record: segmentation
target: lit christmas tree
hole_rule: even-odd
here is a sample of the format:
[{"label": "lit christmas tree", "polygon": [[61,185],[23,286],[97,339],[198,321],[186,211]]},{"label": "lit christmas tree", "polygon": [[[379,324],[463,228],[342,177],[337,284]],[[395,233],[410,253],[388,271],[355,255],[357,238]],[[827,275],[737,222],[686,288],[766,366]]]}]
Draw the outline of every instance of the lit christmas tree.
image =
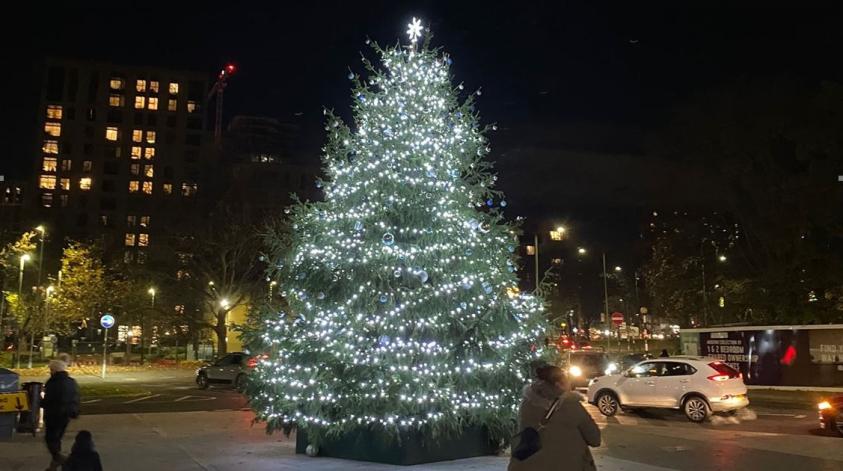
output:
[{"label": "lit christmas tree", "polygon": [[269,353],[255,369],[247,391],[258,419],[266,421],[269,431],[297,426],[315,444],[327,435],[367,427],[397,434],[403,429],[414,429],[428,436],[459,432],[468,426],[483,426],[495,438],[510,437],[531,361],[543,355],[545,324],[541,300],[518,292],[516,273],[516,230],[502,219],[503,195],[491,189],[495,179],[484,157],[490,150],[473,105],[479,91],[460,103],[461,85],[451,86],[448,56],[428,46],[429,36],[420,44],[422,25],[415,19],[409,26],[410,44],[383,49],[372,44],[385,69],[380,71],[364,59],[369,77],[348,74],[354,85],[354,130],[327,111],[328,144],[323,148],[326,179],[317,183],[325,193],[325,202],[296,204],[290,211],[292,241],[275,251],[276,274],[291,313],[263,312],[255,330],[245,333],[253,350]]}]

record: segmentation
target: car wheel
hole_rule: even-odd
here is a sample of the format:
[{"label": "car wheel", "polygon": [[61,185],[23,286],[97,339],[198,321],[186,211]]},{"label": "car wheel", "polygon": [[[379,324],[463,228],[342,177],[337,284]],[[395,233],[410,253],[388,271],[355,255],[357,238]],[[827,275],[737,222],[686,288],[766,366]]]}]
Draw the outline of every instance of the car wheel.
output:
[{"label": "car wheel", "polygon": [[700,396],[691,396],[684,401],[683,410],[687,418],[691,421],[696,423],[700,423],[706,420],[711,412],[706,401]]},{"label": "car wheel", "polygon": [[616,414],[620,407],[617,397],[611,392],[600,392],[595,401],[595,403],[599,411],[605,416],[610,417]]},{"label": "car wheel", "polygon": [[242,392],[245,386],[246,375],[241,373],[236,378],[233,384],[235,389],[241,392]]},{"label": "car wheel", "polygon": [[201,373],[197,376],[196,381],[199,389],[207,389],[209,386],[209,382],[206,374],[202,373]]}]

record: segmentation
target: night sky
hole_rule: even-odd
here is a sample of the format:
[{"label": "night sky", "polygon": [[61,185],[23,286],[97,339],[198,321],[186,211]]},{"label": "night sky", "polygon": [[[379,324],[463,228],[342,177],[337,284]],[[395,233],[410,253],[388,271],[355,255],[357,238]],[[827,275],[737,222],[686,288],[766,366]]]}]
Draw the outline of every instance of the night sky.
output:
[{"label": "night sky", "polygon": [[[566,221],[607,246],[621,247],[635,238],[640,210],[658,206],[672,196],[651,191],[663,181],[666,189],[682,187],[675,174],[685,174],[691,186],[694,168],[670,174],[644,154],[644,138],[668,120],[672,109],[697,92],[746,78],[789,77],[815,84],[822,80],[843,81],[843,19],[838,10],[800,9],[699,8],[667,9],[645,1],[623,2],[624,7],[584,8],[573,2],[331,2],[311,1],[289,6],[279,2],[194,3],[172,7],[177,2],[144,2],[141,7],[75,8],[38,4],[38,9],[5,17],[19,25],[16,31],[7,26],[2,33],[6,58],[0,174],[23,178],[31,167],[31,155],[25,154],[34,141],[39,62],[48,55],[193,69],[213,74],[227,61],[234,60],[241,70],[226,90],[226,118],[238,114],[268,115],[301,125],[303,156],[316,161],[323,136],[321,108],[326,106],[346,115],[351,100],[346,68],[362,71],[359,56],[367,36],[383,44],[402,38],[410,17],[421,16],[434,32],[434,43],[452,54],[454,77],[469,89],[484,88],[478,107],[484,121],[497,122],[501,130],[491,137],[502,185],[511,203],[509,214]],[[624,166],[592,155],[624,154]]]}]

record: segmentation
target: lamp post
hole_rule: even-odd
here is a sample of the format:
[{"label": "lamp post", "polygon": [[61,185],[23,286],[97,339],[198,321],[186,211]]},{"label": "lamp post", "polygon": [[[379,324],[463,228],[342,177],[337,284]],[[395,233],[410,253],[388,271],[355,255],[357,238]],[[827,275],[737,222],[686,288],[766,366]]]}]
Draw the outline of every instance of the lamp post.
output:
[{"label": "lamp post", "polygon": [[[22,305],[22,293],[23,281],[24,269],[25,263],[31,260],[31,256],[28,254],[23,254],[20,258],[19,272],[18,295],[18,301],[19,305]],[[16,368],[20,368],[21,335],[20,326],[19,325],[18,330],[18,337],[16,353]]]},{"label": "lamp post", "polygon": [[[144,355],[144,348],[146,341],[147,332],[146,330],[144,310],[141,310],[141,330],[140,345],[141,363],[143,363],[145,358]],[[151,309],[154,309],[155,305],[155,300],[156,290],[154,287],[150,287],[147,292],[151,297]],[[151,349],[151,342],[150,344],[150,351]]]}]

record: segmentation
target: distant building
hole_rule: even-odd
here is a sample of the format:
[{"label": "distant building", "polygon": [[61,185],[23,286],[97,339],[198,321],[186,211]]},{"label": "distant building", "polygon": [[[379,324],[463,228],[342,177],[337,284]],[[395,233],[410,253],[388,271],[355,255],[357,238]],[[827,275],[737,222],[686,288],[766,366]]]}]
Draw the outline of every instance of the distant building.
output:
[{"label": "distant building", "polygon": [[152,67],[134,67],[82,61],[52,59],[47,61],[43,79],[38,125],[42,130],[32,150],[36,170],[31,192],[24,194],[32,223],[46,223],[54,236],[101,240],[110,255],[118,254],[127,262],[143,263],[149,246],[155,244],[156,234],[181,208],[191,204],[202,187],[203,168],[210,155],[206,146],[209,136],[202,107],[209,87],[207,77],[200,73]]},{"label": "distant building", "polygon": [[8,181],[0,174],[0,231],[13,231],[18,232],[22,230],[24,192],[25,182],[21,181]]}]

